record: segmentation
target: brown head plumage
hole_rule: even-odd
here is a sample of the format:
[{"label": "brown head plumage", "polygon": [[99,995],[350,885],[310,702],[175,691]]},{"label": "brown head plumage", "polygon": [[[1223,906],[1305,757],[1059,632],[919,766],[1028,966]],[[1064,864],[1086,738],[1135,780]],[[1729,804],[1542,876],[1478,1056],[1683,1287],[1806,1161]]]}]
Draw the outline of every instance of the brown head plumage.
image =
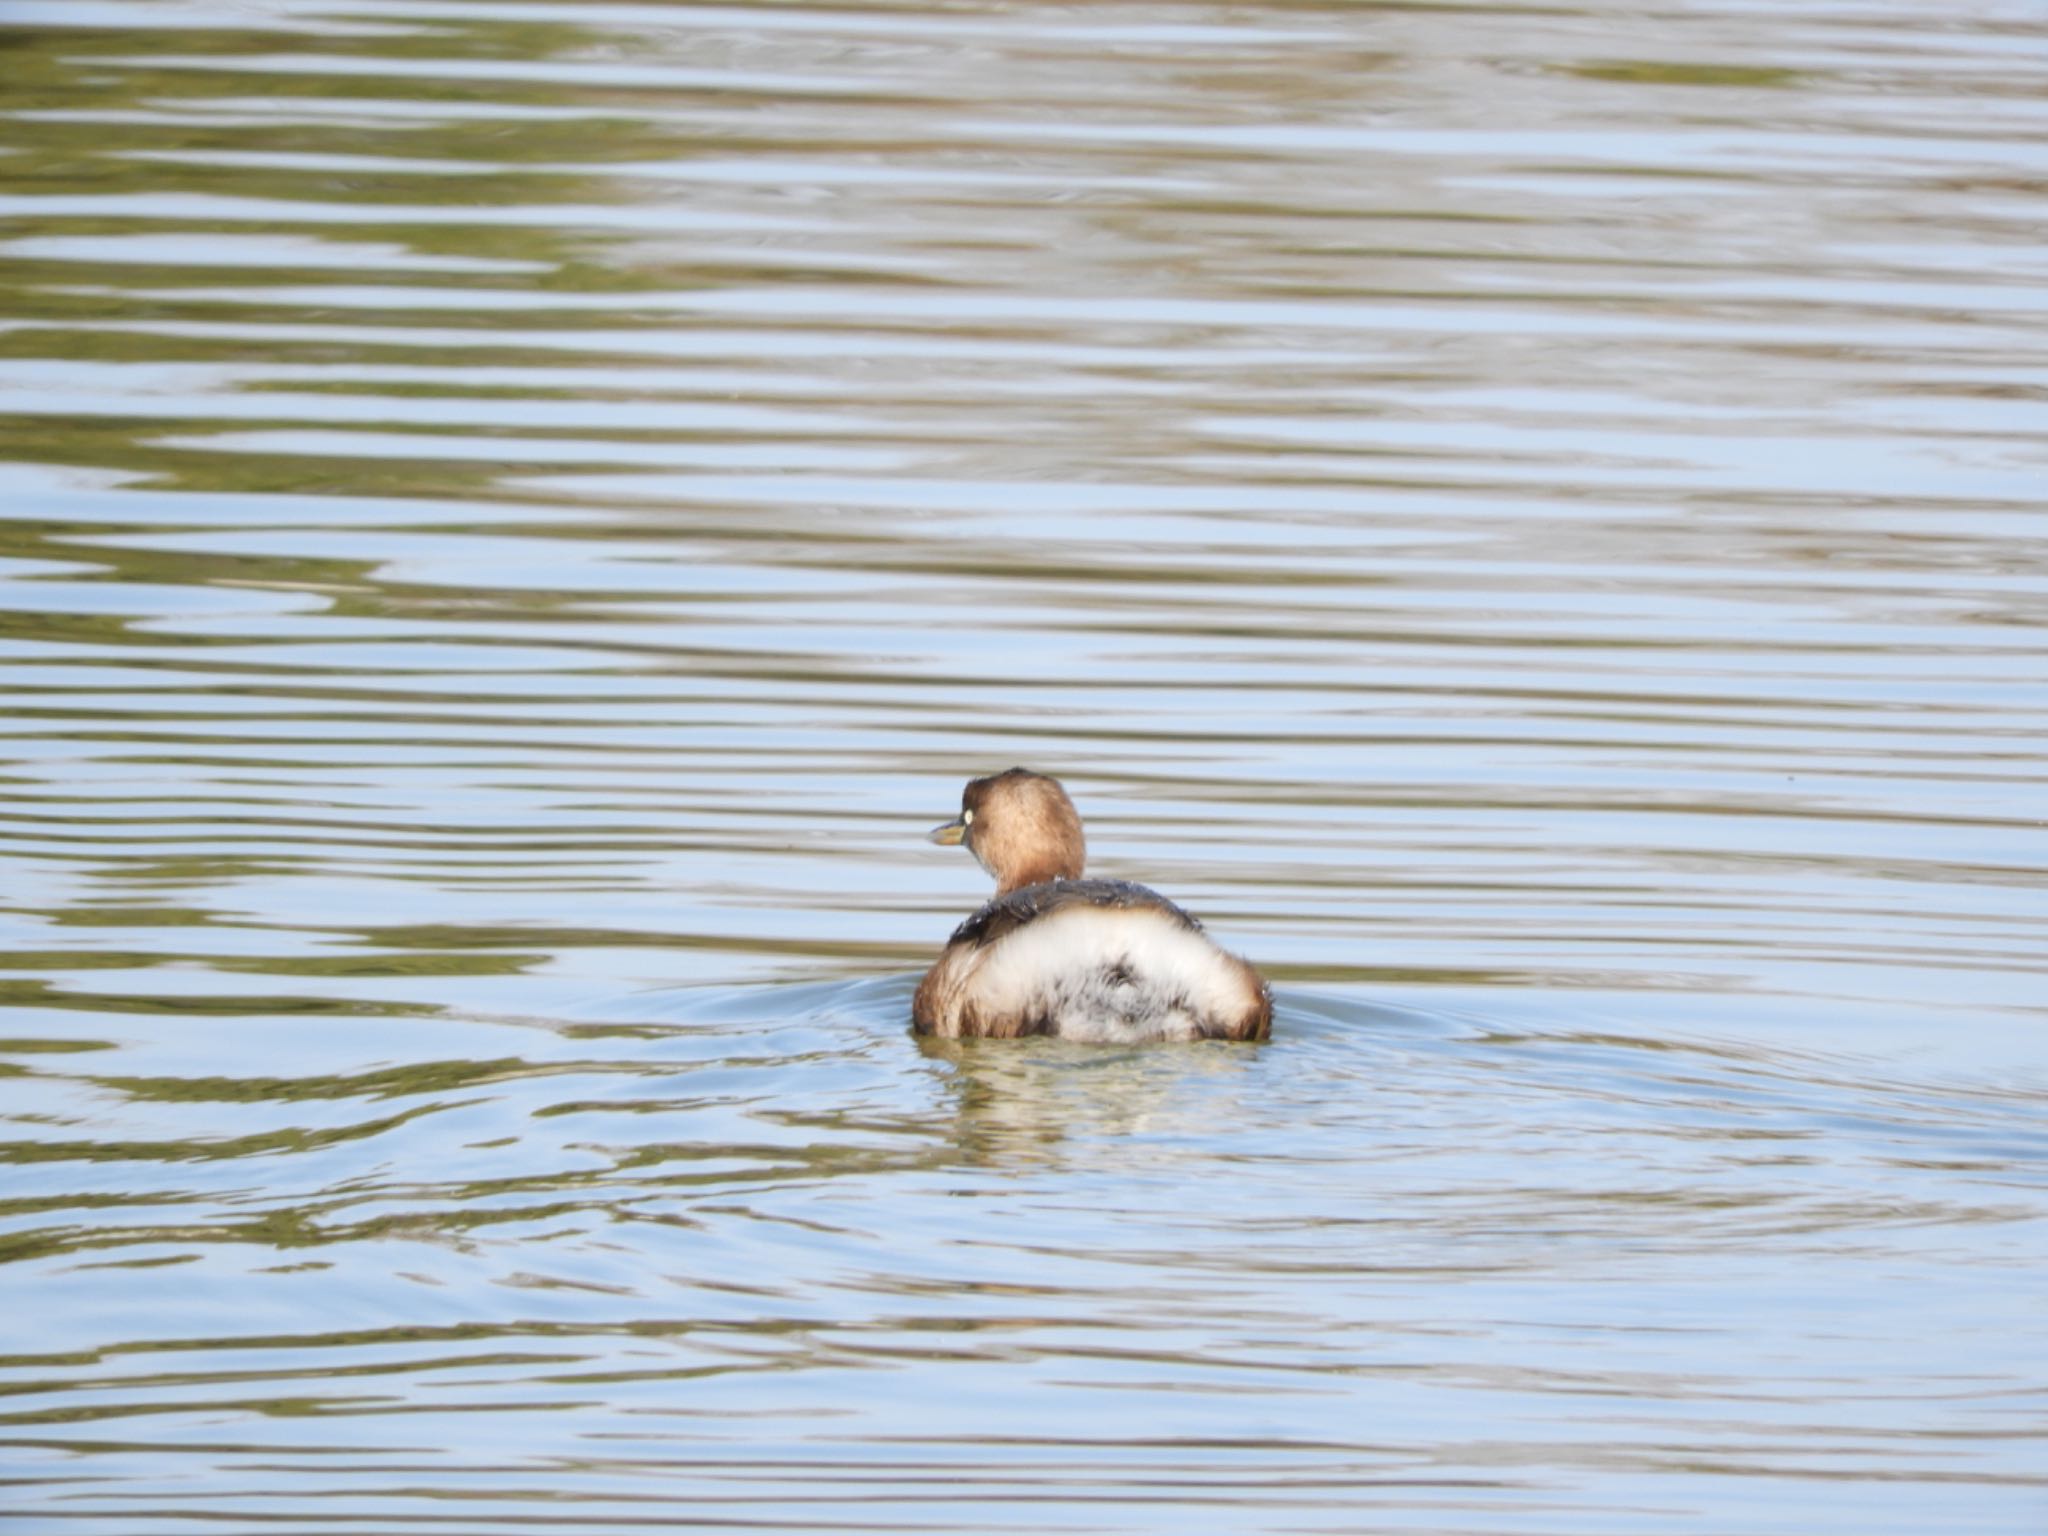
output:
[{"label": "brown head plumage", "polygon": [[1079,880],[1086,860],[1081,819],[1057,779],[1020,768],[971,781],[964,789],[961,818],[934,830],[932,840],[946,844],[963,843],[998,883],[998,895],[1054,879]]}]

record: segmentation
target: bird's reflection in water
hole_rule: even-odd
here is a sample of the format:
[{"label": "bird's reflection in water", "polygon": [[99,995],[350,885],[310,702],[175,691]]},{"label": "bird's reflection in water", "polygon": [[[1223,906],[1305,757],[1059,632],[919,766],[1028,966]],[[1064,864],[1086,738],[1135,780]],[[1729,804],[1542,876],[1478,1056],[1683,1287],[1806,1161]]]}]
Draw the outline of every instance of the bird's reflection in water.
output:
[{"label": "bird's reflection in water", "polygon": [[962,1158],[970,1163],[1054,1165],[1065,1159],[1069,1145],[1087,1143],[1093,1158],[1104,1140],[1163,1149],[1213,1134],[1216,1126],[1241,1119],[1243,1092],[1266,1046],[1218,1042],[1111,1048],[1050,1038],[1019,1040],[945,1040],[922,1037],[915,1044],[926,1058],[952,1068],[948,1084],[954,1098],[954,1138]]}]

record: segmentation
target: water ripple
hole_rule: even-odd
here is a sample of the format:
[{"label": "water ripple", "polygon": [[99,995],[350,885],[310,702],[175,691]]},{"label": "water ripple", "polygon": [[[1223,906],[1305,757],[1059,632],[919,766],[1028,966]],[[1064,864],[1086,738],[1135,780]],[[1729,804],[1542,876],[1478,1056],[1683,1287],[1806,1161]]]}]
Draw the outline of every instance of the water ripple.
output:
[{"label": "water ripple", "polygon": [[[0,1316],[0,1456],[19,1526],[76,1533],[286,1529],[1278,1530],[2034,1532],[2044,1503],[2048,863],[2043,166],[2048,35],[2029,6],[1490,4],[877,8],[448,0],[19,0],[0,17],[12,88],[0,125],[0,1160]],[[1022,760],[1064,773],[1080,796],[1098,869],[1164,886],[1275,979],[1272,1043],[1156,1052],[918,1043],[904,1029],[911,980],[982,884],[919,840],[971,774]]]}]

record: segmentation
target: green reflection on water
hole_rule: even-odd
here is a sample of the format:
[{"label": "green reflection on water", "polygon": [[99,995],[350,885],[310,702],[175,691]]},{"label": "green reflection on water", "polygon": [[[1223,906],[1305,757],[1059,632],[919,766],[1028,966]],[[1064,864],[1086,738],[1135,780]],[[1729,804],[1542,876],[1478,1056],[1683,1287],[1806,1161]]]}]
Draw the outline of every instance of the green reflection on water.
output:
[{"label": "green reflection on water", "polygon": [[1688,86],[1788,89],[1810,84],[1812,78],[1807,72],[1788,68],[1675,61],[1614,60],[1587,62],[1571,66],[1571,72],[1585,78],[1635,84],[1668,84]]}]

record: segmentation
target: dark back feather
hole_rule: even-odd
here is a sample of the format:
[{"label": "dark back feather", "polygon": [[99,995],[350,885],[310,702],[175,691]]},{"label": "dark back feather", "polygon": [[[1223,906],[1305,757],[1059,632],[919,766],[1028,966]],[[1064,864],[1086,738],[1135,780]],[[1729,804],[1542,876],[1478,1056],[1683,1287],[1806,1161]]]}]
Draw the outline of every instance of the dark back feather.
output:
[{"label": "dark back feather", "polygon": [[1009,932],[1066,907],[1081,905],[1126,909],[1149,908],[1165,914],[1191,930],[1201,932],[1201,924],[1184,910],[1145,886],[1125,881],[1097,879],[1057,880],[1026,886],[990,900],[956,929],[949,942],[980,947],[993,943]]}]

